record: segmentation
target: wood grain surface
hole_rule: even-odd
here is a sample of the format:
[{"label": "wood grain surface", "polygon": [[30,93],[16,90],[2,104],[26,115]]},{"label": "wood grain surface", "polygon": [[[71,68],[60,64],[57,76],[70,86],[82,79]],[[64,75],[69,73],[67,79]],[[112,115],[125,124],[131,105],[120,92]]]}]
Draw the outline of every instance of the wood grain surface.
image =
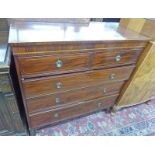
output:
[{"label": "wood grain surface", "polygon": [[[23,88],[27,99],[30,98],[45,95],[58,92],[62,92],[62,91],[75,89],[99,84],[108,83],[115,81],[120,81],[127,80],[132,72],[135,66],[133,65],[131,66],[127,66],[119,68],[115,68],[103,70],[87,71],[89,72],[80,73],[76,73],[65,75],[53,76],[35,79],[29,80],[24,80],[23,83]],[[62,88],[57,88],[57,84],[60,83],[61,87]],[[113,77],[111,79],[111,76],[115,76]]]},{"label": "wood grain surface", "polygon": [[155,84],[155,77],[154,79],[155,73],[155,68],[154,70],[155,62],[155,43],[153,42],[151,42],[145,50],[139,61],[138,66],[137,66],[133,75],[126,85],[122,91],[122,93],[118,100],[117,104],[117,108],[119,108],[134,105],[145,102],[151,99],[151,98],[155,91],[155,87],[154,82]]},{"label": "wood grain surface", "polygon": [[59,122],[63,120],[65,120],[73,118],[87,114],[91,112],[94,112],[99,110],[104,109],[111,107],[115,104],[115,101],[118,95],[119,94],[117,94],[107,97],[100,98],[96,100],[92,100],[87,102],[76,104],[78,105],[72,105],[72,106],[61,109],[52,110],[41,112],[36,114],[30,115],[30,127],[33,128],[39,128],[52,123]]},{"label": "wood grain surface", "polygon": [[79,25],[59,23],[55,24],[50,23],[30,22],[15,22],[11,25],[9,41],[16,65],[17,72],[25,108],[29,129],[37,129],[44,126],[81,116],[90,112],[94,112],[98,110],[111,108],[115,103],[120,91],[123,87],[125,82],[128,80],[134,69],[138,59],[147,45],[150,39],[132,31],[118,27],[118,24],[108,23],[97,23],[91,22],[87,25]]},{"label": "wood grain surface", "polygon": [[41,110],[41,111],[47,109],[62,107],[65,105],[70,104],[75,104],[79,102],[82,102],[96,99],[100,98],[114,94],[118,94],[120,91],[122,87],[125,82],[123,81],[121,82],[114,82],[107,84],[103,84],[95,86],[82,88],[69,91],[66,91],[61,93],[57,93],[49,95],[38,97],[37,97],[30,99],[27,100],[27,106],[29,113],[33,113],[38,111]]},{"label": "wood grain surface", "polygon": [[[150,100],[155,97],[154,76],[155,72],[154,70],[155,60],[154,62],[155,52],[155,45],[154,41],[153,41],[151,42],[150,42],[144,52],[139,59],[137,66],[135,70],[130,79],[123,89],[117,103],[116,109],[119,109],[123,107],[126,107],[142,103],[146,102]],[[120,26],[123,26],[128,29],[132,29],[132,30],[144,35],[150,37],[151,40],[154,40],[155,38],[155,20],[151,19],[145,19],[147,18],[143,19],[121,19]],[[139,30],[134,27],[138,27],[135,25],[138,24],[139,26]],[[133,24],[128,24],[131,22]],[[134,24],[133,22],[134,20]]]}]

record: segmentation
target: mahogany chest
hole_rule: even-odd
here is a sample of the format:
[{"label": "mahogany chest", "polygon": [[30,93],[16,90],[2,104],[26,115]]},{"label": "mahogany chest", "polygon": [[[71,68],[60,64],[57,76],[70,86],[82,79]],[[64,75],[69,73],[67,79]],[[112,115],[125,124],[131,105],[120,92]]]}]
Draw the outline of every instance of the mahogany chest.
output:
[{"label": "mahogany chest", "polygon": [[94,112],[104,109],[108,109],[114,106],[124,84],[128,81],[136,65],[136,63],[139,57],[148,43],[148,39],[131,31],[128,31],[122,28],[118,28],[118,24],[111,24],[95,22],[91,22],[87,25],[81,25],[58,23],[50,23],[16,22],[11,25],[10,31],[9,42],[11,46],[11,50],[14,57],[19,82],[30,131],[37,131],[37,129],[53,124]]}]

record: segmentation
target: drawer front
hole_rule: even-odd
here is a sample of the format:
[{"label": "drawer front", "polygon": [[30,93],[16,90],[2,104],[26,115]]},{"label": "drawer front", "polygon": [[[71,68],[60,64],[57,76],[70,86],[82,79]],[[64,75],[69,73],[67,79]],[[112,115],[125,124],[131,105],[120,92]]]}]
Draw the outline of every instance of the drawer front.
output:
[{"label": "drawer front", "polygon": [[127,64],[131,64],[135,63],[142,50],[107,50],[104,52],[98,52],[95,54],[94,55],[92,64],[93,68],[100,67],[109,67],[123,65]]},{"label": "drawer front", "polygon": [[105,98],[101,98],[97,100],[93,100],[88,102],[83,103],[72,106],[66,108],[53,110],[40,113],[35,113],[37,114],[30,115],[30,127],[33,128],[37,128],[41,127],[45,125],[48,125],[52,123],[57,122],[64,120],[70,119],[84,114],[92,112],[98,110],[111,107],[112,106],[115,104],[115,101],[118,95],[114,95]]},{"label": "drawer front", "polygon": [[21,73],[23,77],[30,77],[49,74],[65,73],[65,72],[81,70],[88,68],[88,62],[89,58],[88,57],[88,53],[84,53],[86,54],[56,54],[43,56],[25,57],[18,57],[18,61],[20,66]]},{"label": "drawer front", "polygon": [[124,66],[126,67],[121,67],[109,69],[99,70],[92,71],[81,73],[77,73],[65,75],[51,77],[45,78],[41,78],[34,80],[24,80],[23,82],[23,86],[26,98],[30,98],[38,96],[45,95],[58,92],[62,92],[68,90],[76,89],[78,88],[90,86],[99,84],[104,83],[108,83],[116,81],[120,81],[127,80],[129,77],[135,66]]},{"label": "drawer front", "polygon": [[118,94],[124,82],[116,82],[108,84],[103,84],[98,86],[88,87],[75,90],[69,91],[67,91],[63,93],[58,93],[50,95],[39,97],[32,99],[28,99],[27,101],[27,105],[29,113],[32,113],[40,110],[44,110],[47,108],[55,108],[65,106],[63,105],[73,104],[84,101],[92,100],[100,98],[105,96],[114,94]]}]

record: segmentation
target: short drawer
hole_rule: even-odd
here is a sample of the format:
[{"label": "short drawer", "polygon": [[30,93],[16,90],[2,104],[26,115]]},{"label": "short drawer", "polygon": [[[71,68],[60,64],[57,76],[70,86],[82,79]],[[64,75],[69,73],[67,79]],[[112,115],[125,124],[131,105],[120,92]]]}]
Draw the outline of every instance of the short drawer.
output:
[{"label": "short drawer", "polygon": [[96,86],[82,88],[80,89],[76,89],[71,91],[67,91],[63,93],[59,93],[48,95],[27,100],[27,104],[28,112],[31,113],[41,110],[44,110],[50,108],[54,108],[61,107],[65,105],[79,103],[77,102],[92,100],[100,98],[108,95],[117,94],[119,93],[121,88],[124,83],[124,81],[122,82],[113,82],[108,84],[104,84]]},{"label": "short drawer", "polygon": [[30,77],[41,76],[51,74],[55,74],[69,72],[81,70],[88,68],[88,62],[89,58],[88,53],[79,54],[75,53],[76,54],[55,54],[49,55],[37,56],[29,57],[31,56],[23,57],[17,57],[20,68],[20,70],[23,78],[24,77]]},{"label": "short drawer", "polygon": [[94,55],[92,62],[92,66],[93,68],[104,67],[108,67],[124,65],[128,64],[132,64],[136,63],[137,60],[139,56],[142,51],[142,49],[134,50],[135,49],[126,50],[121,49],[115,50],[115,49],[113,50],[106,50],[102,52],[96,52]]},{"label": "short drawer", "polygon": [[93,112],[101,109],[108,108],[112,107],[115,103],[116,99],[119,96],[117,95],[113,95],[105,98],[101,98],[97,100],[93,100],[83,103],[75,105],[73,105],[69,107],[61,109],[62,108],[43,112],[34,114],[33,115],[29,115],[30,119],[30,127],[33,128],[37,128],[57,122],[64,120],[71,119],[87,113]]},{"label": "short drawer", "polygon": [[52,76],[45,78],[41,78],[30,80],[24,80],[23,82],[23,86],[26,98],[30,98],[53,93],[62,92],[68,90],[70,90],[85,87],[104,83],[108,83],[116,81],[123,81],[128,79],[133,70],[135,66],[133,65],[131,66],[119,67],[117,68],[105,69],[90,71],[81,73],[77,73],[69,74],[58,76]]}]

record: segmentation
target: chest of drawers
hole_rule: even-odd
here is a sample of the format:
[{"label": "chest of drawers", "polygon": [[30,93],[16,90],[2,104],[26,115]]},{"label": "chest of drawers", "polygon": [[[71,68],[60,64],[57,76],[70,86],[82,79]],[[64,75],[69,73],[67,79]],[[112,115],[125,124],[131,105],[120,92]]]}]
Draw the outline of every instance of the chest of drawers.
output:
[{"label": "chest of drawers", "polygon": [[87,26],[80,25],[60,24],[30,23],[16,22],[11,27],[9,40],[15,61],[17,73],[28,122],[30,130],[36,130],[47,125],[53,124],[77,117],[94,112],[99,110],[111,108],[116,102],[122,88],[128,80],[134,69],[137,61],[141,53],[142,53],[148,42],[149,39],[129,31],[117,28],[114,24],[108,25],[105,23],[91,23]]}]

